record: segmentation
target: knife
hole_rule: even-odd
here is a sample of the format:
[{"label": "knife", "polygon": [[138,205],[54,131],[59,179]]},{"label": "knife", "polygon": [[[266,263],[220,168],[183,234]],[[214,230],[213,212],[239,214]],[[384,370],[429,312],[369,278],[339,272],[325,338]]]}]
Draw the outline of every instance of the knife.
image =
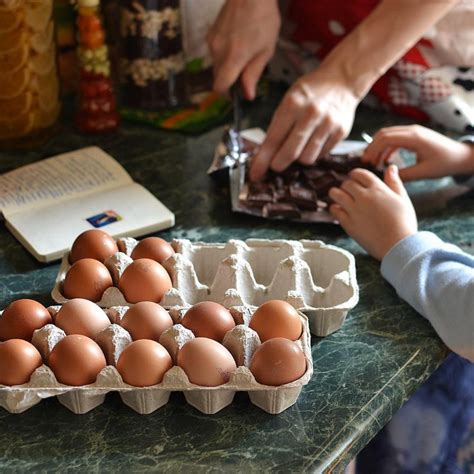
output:
[{"label": "knife", "polygon": [[239,82],[238,80],[231,88],[231,92],[233,107],[233,128],[236,133],[237,143],[238,162],[240,162],[241,152],[241,142],[240,138],[241,126],[242,113],[241,96]]},{"label": "knife", "polygon": [[231,92],[233,107],[233,129],[235,137],[236,151],[237,156],[236,163],[236,170],[238,174],[238,180],[240,190],[244,186],[245,180],[245,166],[243,166],[248,155],[242,152],[242,146],[240,132],[241,134],[242,106],[241,101],[240,80],[237,80],[231,88]]}]

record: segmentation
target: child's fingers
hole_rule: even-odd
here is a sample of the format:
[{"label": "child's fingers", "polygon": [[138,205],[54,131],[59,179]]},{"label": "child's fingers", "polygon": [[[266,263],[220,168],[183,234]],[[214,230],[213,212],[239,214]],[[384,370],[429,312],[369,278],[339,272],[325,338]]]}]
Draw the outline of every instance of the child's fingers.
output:
[{"label": "child's fingers", "polygon": [[388,146],[379,156],[379,158],[375,166],[379,167],[388,161],[392,155],[398,148],[396,147],[392,147]]},{"label": "child's fingers", "polygon": [[359,183],[351,179],[346,179],[339,188],[346,192],[355,200],[362,194],[366,191],[367,188]]},{"label": "child's fingers", "polygon": [[339,188],[334,187],[329,190],[329,196],[335,203],[339,205],[346,210],[352,209],[354,204],[354,200],[350,194],[343,190]]},{"label": "child's fingers", "polygon": [[390,165],[385,172],[384,177],[384,182],[390,189],[396,193],[401,196],[406,195],[407,193],[403,184],[400,178],[399,173],[398,167],[394,165]]},{"label": "child's fingers", "polygon": [[381,155],[389,148],[398,148],[402,147],[416,151],[416,148],[419,142],[418,136],[414,134],[412,130],[404,131],[392,131],[388,128],[387,131],[379,131],[374,137],[373,141],[366,149],[363,156],[363,161],[370,163],[375,166],[381,161],[382,157]]},{"label": "child's fingers", "polygon": [[400,179],[405,182],[418,180],[425,179],[432,177],[432,169],[431,171],[429,163],[421,161],[415,165],[405,168],[399,170]]},{"label": "child's fingers", "polygon": [[349,173],[349,175],[352,179],[360,184],[365,187],[369,187],[376,183],[378,179],[376,175],[369,171],[365,169],[360,168],[356,168]]},{"label": "child's fingers", "polygon": [[347,212],[339,205],[338,204],[334,204],[330,206],[329,210],[336,220],[338,220],[341,225],[345,228],[349,221],[349,216]]}]

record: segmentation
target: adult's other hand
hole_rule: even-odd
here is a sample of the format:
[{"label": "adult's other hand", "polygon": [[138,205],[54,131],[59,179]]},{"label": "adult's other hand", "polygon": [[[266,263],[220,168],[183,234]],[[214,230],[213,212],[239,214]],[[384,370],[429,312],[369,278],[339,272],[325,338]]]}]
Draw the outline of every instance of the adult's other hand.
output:
[{"label": "adult's other hand", "polygon": [[214,90],[220,93],[226,93],[239,77],[245,98],[253,100],[256,94],[256,85],[267,63],[273,55],[278,37],[281,21],[277,0],[227,0],[210,30],[207,38],[214,65]]}]

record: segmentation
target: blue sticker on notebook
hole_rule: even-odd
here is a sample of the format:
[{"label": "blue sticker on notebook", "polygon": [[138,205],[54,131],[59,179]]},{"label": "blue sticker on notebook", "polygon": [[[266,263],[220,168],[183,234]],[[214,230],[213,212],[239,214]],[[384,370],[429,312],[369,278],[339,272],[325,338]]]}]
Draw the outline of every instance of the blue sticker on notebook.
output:
[{"label": "blue sticker on notebook", "polygon": [[86,219],[93,227],[98,228],[106,226],[115,222],[121,221],[122,217],[113,210],[109,210],[93,216]]}]

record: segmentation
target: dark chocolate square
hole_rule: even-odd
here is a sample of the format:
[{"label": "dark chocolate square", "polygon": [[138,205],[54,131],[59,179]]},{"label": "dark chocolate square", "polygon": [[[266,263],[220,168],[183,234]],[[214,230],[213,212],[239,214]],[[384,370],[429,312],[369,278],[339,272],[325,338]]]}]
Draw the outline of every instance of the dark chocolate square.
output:
[{"label": "dark chocolate square", "polygon": [[270,203],[263,206],[262,213],[263,217],[279,217],[292,219],[296,219],[301,217],[301,213],[296,205],[291,203]]},{"label": "dark chocolate square", "polygon": [[317,210],[316,197],[316,193],[312,189],[304,187],[299,183],[292,183],[289,187],[289,193],[292,200],[300,209],[311,210]]},{"label": "dark chocolate square", "polygon": [[248,183],[247,204],[253,207],[261,207],[268,203],[274,202],[274,187],[271,183],[263,182],[257,183]]}]

